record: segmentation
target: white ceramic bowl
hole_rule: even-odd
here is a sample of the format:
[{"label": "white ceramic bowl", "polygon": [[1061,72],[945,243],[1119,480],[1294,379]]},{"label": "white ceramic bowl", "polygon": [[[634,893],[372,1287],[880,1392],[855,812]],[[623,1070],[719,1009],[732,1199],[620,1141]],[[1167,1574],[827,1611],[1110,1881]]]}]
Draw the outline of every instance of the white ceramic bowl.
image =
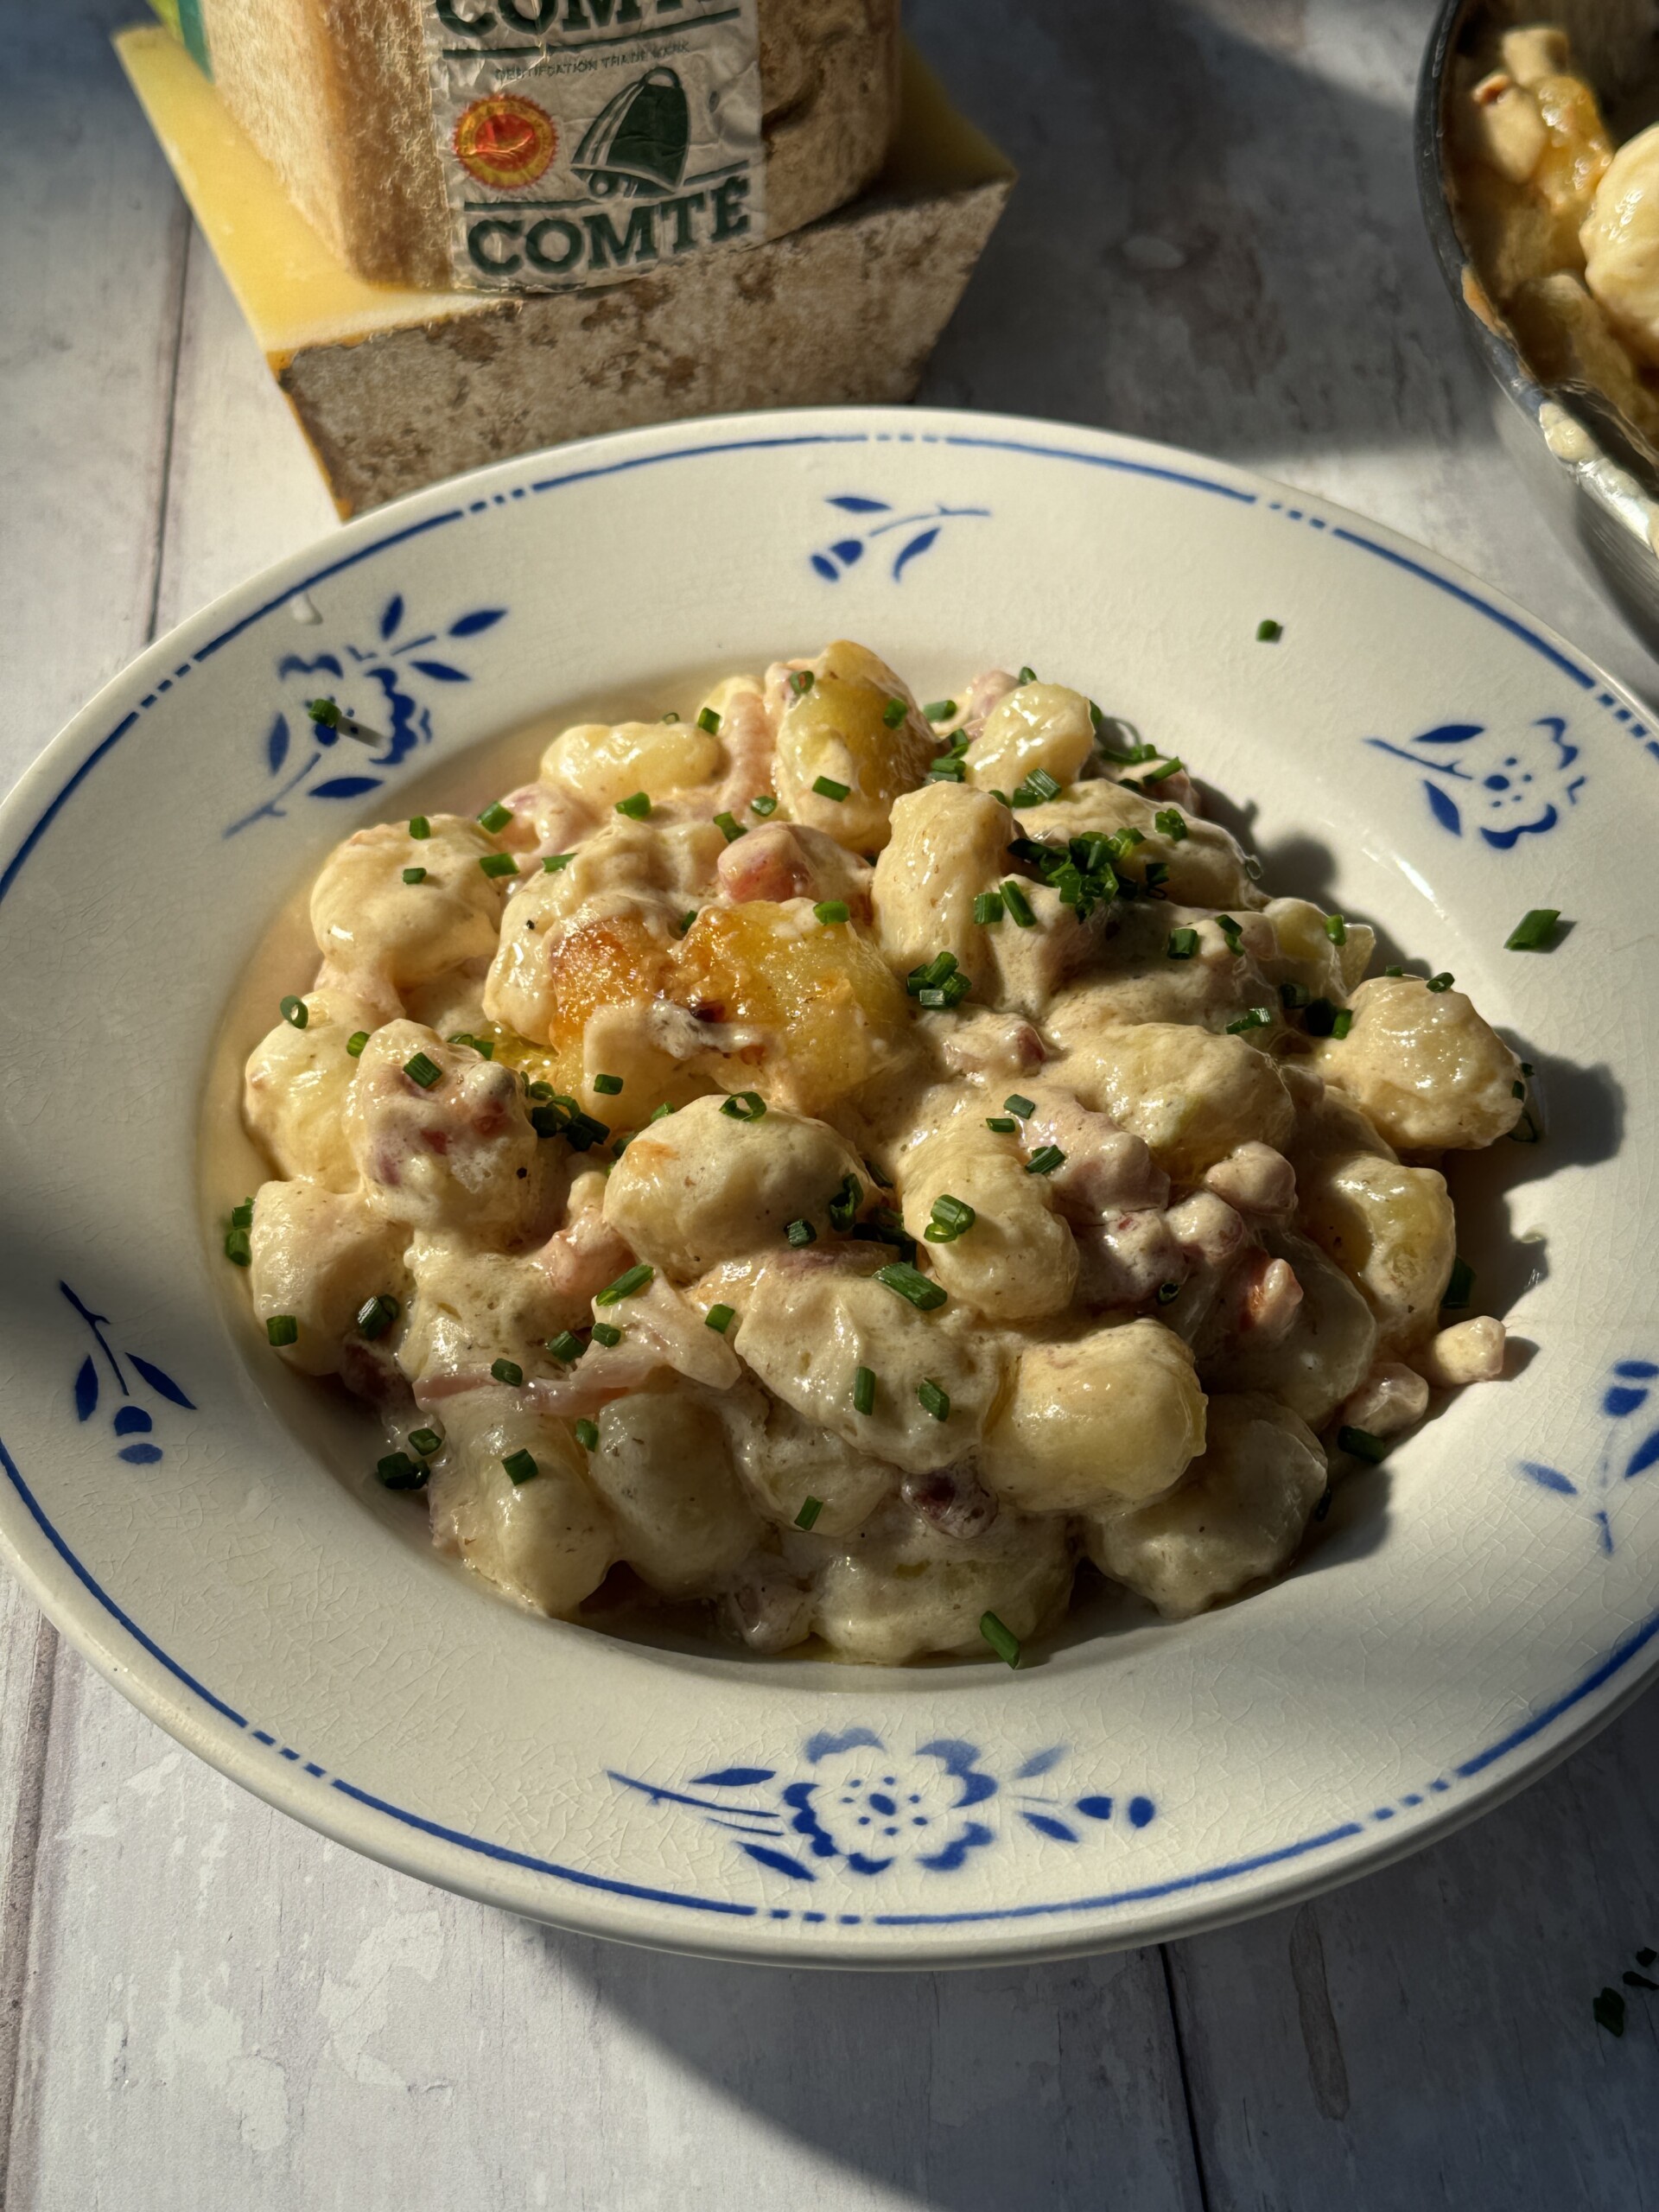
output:
[{"label": "white ceramic bowl", "polygon": [[[0,1281],[0,1535],[10,1562],[60,1627],[140,1707],[235,1779],[323,1832],[407,1871],[531,1916],[636,1942],[741,1958],[890,1966],[982,1961],[1125,1945],[1258,1910],[1397,1856],[1515,1789],[1632,1696],[1659,1656],[1659,1323],[1649,1278],[1656,1086],[1651,831],[1659,742],[1609,678],[1485,588],[1386,531],[1224,466],[1080,429],[962,413],[810,411],[652,429],[517,461],[369,516],[228,596],[146,653],[57,739],[0,815],[3,1268]],[[198,1102],[220,1011],[277,906],[353,823],[407,810],[406,793],[491,736],[565,701],[664,699],[690,673],[762,664],[847,633],[875,646],[927,694],[985,664],[1032,663],[1154,733],[1246,808],[1269,880],[1378,922],[1392,951],[1451,969],[1535,1065],[1540,1146],[1503,1144],[1459,1174],[1463,1249],[1521,1341],[1513,1379],[1459,1395],[1379,1468],[1351,1481],[1299,1570],[1266,1593],[1183,1626],[1109,1606],[1018,1674],[995,1662],[887,1672],[632,1644],[519,1613],[427,1550],[416,1513],[374,1485],[368,1426],[262,1354],[197,1203]],[[323,683],[391,736],[377,755],[318,740],[301,702]],[[1548,956],[1506,952],[1507,931],[1533,906],[1560,906],[1573,926]]]}]

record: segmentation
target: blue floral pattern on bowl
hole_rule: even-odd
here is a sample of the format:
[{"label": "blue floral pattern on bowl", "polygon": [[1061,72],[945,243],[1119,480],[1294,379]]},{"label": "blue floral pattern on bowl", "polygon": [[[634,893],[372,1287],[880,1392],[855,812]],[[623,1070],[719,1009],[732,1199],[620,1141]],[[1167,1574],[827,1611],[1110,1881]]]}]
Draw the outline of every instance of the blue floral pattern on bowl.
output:
[{"label": "blue floral pattern on bowl", "polygon": [[1640,1441],[1631,1445],[1629,1423],[1652,1402],[1654,1382],[1659,1382],[1659,1363],[1630,1357],[1612,1364],[1599,1390],[1599,1410],[1607,1430],[1602,1448],[1590,1477],[1576,1482],[1556,1467],[1535,1461],[1517,1461],[1517,1471],[1530,1483],[1557,1496],[1582,1499],[1587,1503],[1602,1553],[1611,1554],[1616,1547],[1610,1513],[1622,1484],[1650,1471],[1659,1462],[1659,1427],[1649,1427]]},{"label": "blue floral pattern on bowl", "polygon": [[[263,818],[283,818],[290,797],[339,801],[359,799],[380,787],[391,772],[413,752],[431,743],[434,733],[428,689],[470,683],[473,677],[448,656],[452,641],[470,639],[493,628],[508,613],[503,606],[480,607],[459,614],[440,632],[411,623],[404,594],[395,592],[380,610],[376,643],[327,648],[309,657],[290,651],[277,658],[274,673],[289,694],[265,731],[263,747],[266,774],[278,785],[263,802],[229,824],[222,835],[232,837]],[[312,719],[308,703],[318,696],[331,698],[355,728],[348,733]],[[344,734],[370,747],[366,760],[340,773],[336,747]]]},{"label": "blue floral pattern on bowl", "polygon": [[1435,819],[1454,836],[1469,830],[1496,850],[1510,850],[1522,836],[1546,835],[1576,803],[1587,777],[1571,773],[1580,749],[1567,738],[1564,717],[1546,715],[1516,730],[1471,722],[1449,722],[1422,731],[1401,746],[1376,736],[1364,740],[1369,746],[1408,762],[1422,775],[1422,788]]},{"label": "blue floral pattern on bowl", "polygon": [[899,513],[886,500],[861,494],[846,493],[828,497],[825,504],[863,520],[856,533],[849,532],[809,554],[811,568],[828,582],[836,582],[862,559],[877,540],[899,531],[911,532],[893,551],[889,571],[891,581],[900,582],[908,565],[932,548],[946,522],[966,518],[988,518],[991,510],[982,506],[952,506],[942,502],[919,512]]},{"label": "blue floral pattern on bowl", "polygon": [[165,1452],[155,1440],[156,1415],[140,1401],[144,1394],[182,1411],[195,1412],[195,1405],[176,1382],[154,1362],[129,1350],[124,1356],[134,1379],[132,1385],[105,1332],[110,1325],[109,1317],[91,1311],[67,1283],[60,1281],[59,1291],[85,1324],[95,1343],[96,1351],[86,1354],[77,1370],[72,1389],[76,1418],[84,1426],[98,1411],[104,1395],[99,1353],[122,1402],[111,1412],[111,1431],[117,1441],[117,1458],[130,1465],[155,1465],[162,1460]]},{"label": "blue floral pattern on bowl", "polygon": [[1146,1795],[1063,1794],[1050,1781],[1068,1755],[1065,1745],[1052,1745],[1025,1758],[1006,1780],[999,1780],[979,1745],[944,1736],[921,1742],[913,1751],[895,1751],[871,1728],[857,1726],[841,1732],[818,1732],[805,1740],[793,1776],[771,1766],[727,1767],[697,1775],[681,1790],[609,1770],[611,1780],[657,1802],[683,1806],[734,1836],[739,1849],[764,1867],[807,1883],[833,1871],[878,1877],[897,1864],[941,1875],[957,1872],[976,1853],[1026,1830],[1052,1843],[1076,1846],[1111,1823],[1138,1832],[1157,1817],[1154,1802]]}]

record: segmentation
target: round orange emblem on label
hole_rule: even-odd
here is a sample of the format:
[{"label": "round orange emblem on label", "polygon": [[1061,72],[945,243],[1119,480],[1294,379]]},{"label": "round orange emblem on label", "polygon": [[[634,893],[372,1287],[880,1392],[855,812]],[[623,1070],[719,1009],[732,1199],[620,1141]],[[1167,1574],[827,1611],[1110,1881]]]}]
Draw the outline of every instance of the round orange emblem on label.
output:
[{"label": "round orange emblem on label", "polygon": [[496,94],[473,102],[458,118],[454,135],[454,153],[467,170],[482,183],[501,191],[521,188],[539,179],[553,160],[558,145],[558,129],[551,118],[537,104],[517,95]]}]

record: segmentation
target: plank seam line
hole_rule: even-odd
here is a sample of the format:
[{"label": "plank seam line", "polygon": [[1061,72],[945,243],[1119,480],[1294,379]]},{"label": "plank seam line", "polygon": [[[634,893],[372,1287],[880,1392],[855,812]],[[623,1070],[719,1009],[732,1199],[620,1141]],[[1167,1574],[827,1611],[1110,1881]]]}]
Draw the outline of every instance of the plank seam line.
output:
[{"label": "plank seam line", "polygon": [[1198,2123],[1180,2012],[1169,1945],[1161,1943],[1157,1946],[1162,1973],[1184,2109],[1187,2124],[1200,2212],[1212,2212],[1212,2203],[1205,2167],[1204,2147]]},{"label": "plank seam line", "polygon": [[22,2023],[26,1999],[35,1882],[44,1802],[47,1751],[54,1701],[58,1637],[43,1615],[37,1621],[19,1760],[19,1796],[8,1856],[4,1896],[0,1900],[0,2212],[7,2202],[10,2159],[22,2074]]}]

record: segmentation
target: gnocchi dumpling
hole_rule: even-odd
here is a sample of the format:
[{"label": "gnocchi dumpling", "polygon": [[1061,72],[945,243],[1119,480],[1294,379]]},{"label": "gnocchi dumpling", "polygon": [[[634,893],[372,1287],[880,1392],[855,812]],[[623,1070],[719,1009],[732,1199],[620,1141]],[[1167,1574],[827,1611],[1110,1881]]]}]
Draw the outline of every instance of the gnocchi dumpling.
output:
[{"label": "gnocchi dumpling", "polygon": [[357,1318],[365,1306],[381,1295],[404,1298],[406,1283],[402,1234],[356,1195],[299,1179],[264,1184],[255,1196],[251,1243],[250,1285],[254,1313],[262,1324],[282,1315],[297,1325],[295,1340],[281,1349],[288,1363],[314,1376],[339,1372],[346,1344],[362,1336]]},{"label": "gnocchi dumpling", "polygon": [[1047,1179],[1032,1176],[1014,1138],[988,1129],[983,1114],[969,1110],[946,1122],[904,1156],[900,1176],[906,1226],[918,1240],[928,1239],[936,1209],[943,1199],[972,1208],[972,1229],[929,1241],[931,1269],[949,1293],[994,1322],[1025,1323],[1058,1313],[1071,1302],[1080,1262],[1071,1230],[1056,1211]]},{"label": "gnocchi dumpling", "polygon": [[[1033,1637],[1064,1605],[1074,1570],[1067,1525],[1054,1516],[1033,1519],[1005,1510],[983,1533],[966,1541],[946,1535],[897,1500],[872,1518],[856,1535],[830,1546],[810,1548],[823,1560],[817,1567],[813,1624],[837,1656],[869,1664],[896,1665],[931,1654],[986,1654],[980,1623],[989,1611],[1022,1643]],[[798,1547],[807,1554],[810,1539]]]},{"label": "gnocchi dumpling", "polygon": [[1084,1104],[1104,1114],[1143,1139],[1157,1161],[1177,1182],[1192,1183],[1243,1144],[1253,1141],[1282,1150],[1294,1124],[1294,1108],[1276,1065],[1242,1036],[1213,1033],[1192,1025],[1145,1022],[1059,1033],[1069,1047],[1064,1065],[1065,1077]]},{"label": "gnocchi dumpling", "polygon": [[245,1068],[243,1098],[244,1122],[282,1175],[308,1179],[341,1192],[356,1186],[359,1173],[344,1132],[343,1114],[359,1064],[349,1046],[359,1031],[373,1031],[381,1018],[370,1003],[338,987],[308,992],[301,1001],[307,1013],[303,1027],[282,1019],[255,1049]]},{"label": "gnocchi dumpling", "polygon": [[790,816],[857,852],[877,852],[888,841],[890,812],[898,797],[920,784],[937,750],[936,740],[901,681],[878,657],[859,645],[839,640],[797,673],[804,683],[790,683],[776,734],[775,787]]},{"label": "gnocchi dumpling", "polygon": [[568,1616],[599,1587],[617,1554],[614,1527],[586,1478],[586,1457],[566,1423],[527,1413],[502,1391],[480,1389],[443,1400],[444,1446],[430,1464],[429,1506],[434,1541],[513,1598],[550,1616]]},{"label": "gnocchi dumpling", "polygon": [[1480,1016],[1465,994],[1451,988],[1432,991],[1421,978],[1378,976],[1358,984],[1352,995],[1352,1025],[1344,1039],[1328,1038],[1315,1048],[1315,1064],[1326,1079],[1348,1091],[1388,1143],[1402,1151],[1479,1148],[1494,1141],[1514,1128],[1522,1112],[1519,1059]]},{"label": "gnocchi dumpling", "polygon": [[500,878],[486,874],[480,863],[497,850],[480,825],[455,816],[431,817],[429,836],[417,839],[405,823],[385,823],[359,831],[334,850],[320,872],[309,900],[312,928],[320,953],[342,971],[361,970],[383,978],[395,988],[428,981],[447,969],[494,953],[504,899]]},{"label": "gnocchi dumpling", "polygon": [[588,1480],[607,1506],[620,1555],[651,1586],[669,1597],[688,1596],[720,1582],[745,1560],[761,1535],[761,1525],[735,1476],[724,1429],[715,1411],[691,1390],[658,1389],[633,1393],[613,1401],[598,1416],[598,1440],[588,1457]]},{"label": "gnocchi dumpling", "polygon": [[1063,787],[1075,782],[1095,750],[1094,722],[1088,701],[1080,693],[1061,685],[1034,682],[1020,685],[1001,700],[986,717],[982,731],[968,746],[964,760],[969,783],[984,791],[1014,794],[1034,771],[1042,770]]},{"label": "gnocchi dumpling", "polygon": [[1012,1391],[986,1436],[979,1461],[983,1479],[1005,1503],[1034,1512],[1081,1512],[1116,1497],[1143,1498],[1170,1488],[1205,1442],[1205,1401],[1188,1346],[1157,1320],[1139,1319],[1069,1341],[1028,1346],[1018,1357]]}]

